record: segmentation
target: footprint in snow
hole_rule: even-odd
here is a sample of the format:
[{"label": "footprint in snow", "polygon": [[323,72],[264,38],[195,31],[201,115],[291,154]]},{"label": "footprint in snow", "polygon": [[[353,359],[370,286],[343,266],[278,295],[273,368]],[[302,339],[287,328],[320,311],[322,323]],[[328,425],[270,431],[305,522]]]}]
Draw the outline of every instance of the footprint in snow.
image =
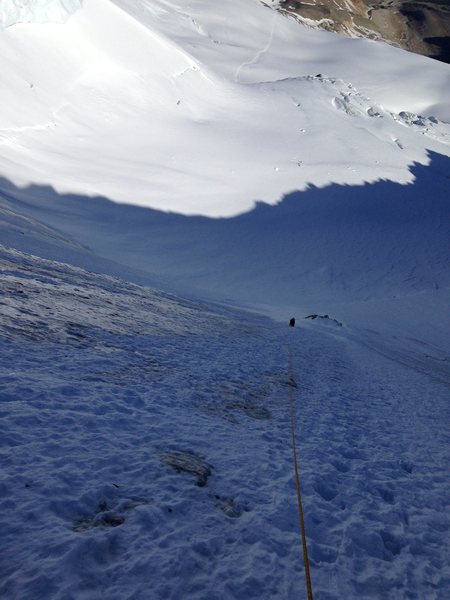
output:
[{"label": "footprint in snow", "polygon": [[121,525],[125,522],[125,513],[141,505],[148,504],[148,500],[141,498],[129,498],[116,502],[109,502],[104,499],[99,502],[93,514],[79,518],[75,522],[72,528],[73,532],[81,533],[97,527],[117,527]]},{"label": "footprint in snow", "polygon": [[355,448],[340,448],[339,452],[343,458],[353,460],[361,460],[365,458],[365,457],[362,452]]},{"label": "footprint in snow", "polygon": [[335,468],[337,470],[342,473],[345,473],[349,471],[351,469],[350,468],[347,464],[336,460],[331,463]]},{"label": "footprint in snow", "polygon": [[399,464],[400,466],[406,473],[411,474],[412,474],[413,470],[413,466],[412,463],[405,461],[401,461]]},{"label": "footprint in snow", "polygon": [[235,400],[227,403],[225,408],[231,411],[236,410],[240,410],[247,416],[256,420],[271,420],[271,412],[267,409],[250,402],[243,400]]},{"label": "footprint in snow", "polygon": [[231,518],[238,518],[245,512],[249,510],[249,509],[238,504],[231,498],[222,497],[218,495],[215,495],[215,506],[221,510],[225,515]]},{"label": "footprint in snow", "polygon": [[389,504],[394,504],[395,500],[395,496],[393,492],[391,490],[384,488],[378,488],[377,490],[379,494],[384,501]]},{"label": "footprint in snow", "polygon": [[329,482],[325,480],[315,482],[314,487],[315,491],[322,497],[322,499],[328,502],[332,501],[339,493],[337,489]]}]

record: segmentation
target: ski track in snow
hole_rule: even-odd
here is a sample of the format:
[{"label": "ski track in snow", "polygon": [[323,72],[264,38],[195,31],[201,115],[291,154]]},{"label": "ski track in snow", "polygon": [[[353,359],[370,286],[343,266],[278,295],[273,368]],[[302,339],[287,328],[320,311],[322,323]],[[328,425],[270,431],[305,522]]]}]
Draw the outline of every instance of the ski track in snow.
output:
[{"label": "ski track in snow", "polygon": [[[209,599],[303,598],[304,588],[289,426],[288,351],[292,352],[302,488],[315,597],[320,600],[374,598],[445,599],[450,584],[448,486],[448,390],[444,385],[349,340],[314,326],[289,329],[260,318],[189,301],[79,269],[3,248],[1,252],[0,391],[3,428],[0,515],[3,543],[1,596],[7,598]],[[204,487],[197,486],[193,474],[176,472],[161,460],[170,452],[191,452],[211,465],[212,473]]]},{"label": "ski track in snow", "polygon": [[242,70],[253,65],[257,64],[260,59],[264,54],[268,52],[272,43],[274,36],[276,24],[276,14],[274,14],[270,32],[268,40],[264,47],[259,50],[252,59],[241,64],[236,71],[234,79],[237,84],[241,84],[240,74]]}]

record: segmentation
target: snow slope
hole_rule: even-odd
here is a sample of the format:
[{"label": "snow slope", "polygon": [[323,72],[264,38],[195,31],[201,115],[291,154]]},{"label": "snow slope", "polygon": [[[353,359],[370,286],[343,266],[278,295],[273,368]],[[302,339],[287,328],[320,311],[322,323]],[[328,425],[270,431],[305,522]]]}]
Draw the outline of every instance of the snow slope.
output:
[{"label": "snow slope", "polygon": [[0,396],[2,403],[2,475],[0,485],[0,524],[2,531],[2,575],[0,593],[3,598],[65,599],[69,598],[231,600],[305,597],[290,444],[288,403],[289,381],[293,376],[305,513],[315,599],[326,600],[372,598],[445,600],[450,582],[448,534],[448,387],[445,382],[387,358],[346,338],[313,328],[289,329],[258,317],[191,302],[116,279],[1,247]]},{"label": "snow slope", "polygon": [[219,5],[201,0],[193,2],[87,0],[65,25],[16,25],[0,33],[0,51],[3,58],[0,86],[3,108],[0,120],[0,173],[20,186],[30,183],[52,185],[57,191],[106,196],[112,200],[186,214],[232,216],[250,209],[257,199],[274,204],[287,192],[304,189],[310,183],[321,186],[331,183],[361,184],[386,178],[400,183],[413,182],[409,167],[413,161],[428,164],[427,149],[449,156],[450,150],[449,66],[380,44],[310,30],[253,0],[225,0]]},{"label": "snow slope", "polygon": [[[302,478],[315,599],[326,600],[372,598],[446,600],[450,586],[448,485],[449,281],[450,67],[385,46],[305,29],[255,0],[192,1],[86,0],[65,24],[17,23],[1,32],[0,183],[0,396],[4,430],[1,437],[0,524],[3,534],[1,595],[6,598],[229,600],[303,597],[303,570],[297,527],[287,404],[290,376],[294,377]],[[295,314],[300,327],[292,330],[255,314],[262,311],[284,321]],[[246,305],[252,314],[223,306]],[[310,321],[302,319],[312,312],[323,316]]]},{"label": "snow slope", "polygon": [[256,1],[225,0],[218,5],[200,1],[186,3],[89,0],[63,25],[15,25],[0,34],[0,49],[5,62],[0,77],[3,108],[0,118],[0,170],[3,192],[23,218],[34,218],[103,258],[142,273],[137,282],[161,280],[172,289],[261,308],[272,315],[317,311],[334,312],[336,318],[380,329],[388,313],[403,321],[405,336],[411,336],[417,328],[416,321],[428,301],[435,306],[423,335],[428,343],[441,331],[448,300],[448,183],[450,140],[450,66],[383,45],[306,29]]}]

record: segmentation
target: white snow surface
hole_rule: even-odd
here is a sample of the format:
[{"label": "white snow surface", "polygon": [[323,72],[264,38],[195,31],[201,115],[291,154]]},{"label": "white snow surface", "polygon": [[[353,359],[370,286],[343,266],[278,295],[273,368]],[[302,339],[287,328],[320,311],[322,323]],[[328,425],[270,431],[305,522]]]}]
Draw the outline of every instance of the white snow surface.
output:
[{"label": "white snow surface", "polygon": [[[257,200],[276,204],[288,192],[305,189],[309,183],[322,186],[332,183],[358,184],[386,179],[408,184],[414,180],[408,168],[413,161],[428,164],[427,150],[450,155],[450,66],[371,41],[349,39],[304,27],[255,0],[192,1],[142,0],[87,0],[63,27],[51,24],[10,27],[0,35],[2,112],[0,119],[0,172],[17,185],[48,184],[60,192],[74,192],[85,195],[103,195],[114,201],[188,214],[229,217],[249,210]],[[401,111],[433,119],[417,126],[399,119]]]},{"label": "white snow surface", "polygon": [[[450,587],[449,514],[450,240],[450,67],[382,44],[305,29],[256,1],[86,0],[66,23],[17,24],[0,32],[2,110],[0,116],[0,403],[1,418],[0,528],[2,532],[0,596],[8,599],[267,600],[306,598],[289,433],[289,389],[293,391],[306,524],[315,599],[447,600]],[[291,316],[298,318],[295,329],[286,327]]]},{"label": "white snow surface", "polygon": [[2,0],[0,4],[0,29],[6,28],[19,23],[45,23],[49,22],[62,23],[66,21],[68,17],[81,7],[83,0]]}]

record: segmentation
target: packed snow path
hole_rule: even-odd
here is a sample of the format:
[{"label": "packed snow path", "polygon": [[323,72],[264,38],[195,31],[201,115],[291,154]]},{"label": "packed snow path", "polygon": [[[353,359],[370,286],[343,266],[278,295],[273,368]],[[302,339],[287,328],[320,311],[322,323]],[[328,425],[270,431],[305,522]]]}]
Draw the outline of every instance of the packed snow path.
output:
[{"label": "packed snow path", "polygon": [[321,326],[287,328],[256,317],[193,303],[65,265],[2,249],[0,343],[1,347],[0,388],[3,433],[0,523],[3,537],[1,598],[174,599],[289,599],[305,597],[289,428],[287,349],[292,348],[296,389],[296,412],[302,487],[315,599],[445,599],[450,589],[448,463],[449,423],[448,390],[441,376],[434,378],[410,369]]}]

